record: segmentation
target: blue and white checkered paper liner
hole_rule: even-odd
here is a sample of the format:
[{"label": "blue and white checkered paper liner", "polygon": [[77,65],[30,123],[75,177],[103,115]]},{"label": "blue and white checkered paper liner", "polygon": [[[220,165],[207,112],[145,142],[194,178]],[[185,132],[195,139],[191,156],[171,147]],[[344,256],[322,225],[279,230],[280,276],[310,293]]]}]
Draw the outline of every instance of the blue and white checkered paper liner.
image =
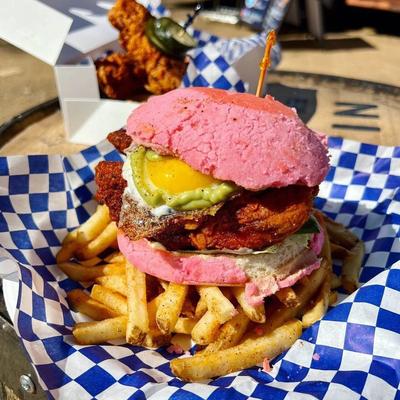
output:
[{"label": "blue and white checkered paper liner", "polygon": [[323,320],[304,332],[302,338],[275,364],[272,372],[268,374],[256,367],[203,383],[184,383],[172,375],[168,363],[173,356],[163,349],[154,351],[128,345],[80,346],[73,343],[71,328],[81,317],[69,310],[64,293],[78,286],[57,269],[54,257],[66,232],[84,221],[95,210],[93,172],[98,160],[118,160],[120,155],[105,142],[71,156],[37,156],[0,158],[0,256],[18,262],[20,278],[15,327],[49,397],[59,399],[209,399],[312,399],[399,399],[400,365],[400,262],[400,242],[399,237],[400,215],[400,148],[376,146],[331,137],[329,143],[333,166],[321,188],[316,204],[327,214],[348,226],[365,241],[367,252],[360,280],[367,283],[326,315]]},{"label": "blue and white checkered paper liner", "polygon": [[[235,64],[243,57],[257,47],[265,47],[266,35],[267,30],[263,33],[252,35],[246,38],[234,39],[222,39],[214,35],[195,30],[191,32],[198,42],[198,47],[189,53],[189,59],[190,59],[186,73],[182,81],[182,87],[198,86],[207,87],[211,87],[240,92],[245,92],[248,84],[240,78],[240,72],[235,69]],[[276,45],[272,48],[271,55],[271,68],[274,68],[279,62],[281,57],[280,46]],[[257,68],[257,66],[252,66],[252,68]]]}]

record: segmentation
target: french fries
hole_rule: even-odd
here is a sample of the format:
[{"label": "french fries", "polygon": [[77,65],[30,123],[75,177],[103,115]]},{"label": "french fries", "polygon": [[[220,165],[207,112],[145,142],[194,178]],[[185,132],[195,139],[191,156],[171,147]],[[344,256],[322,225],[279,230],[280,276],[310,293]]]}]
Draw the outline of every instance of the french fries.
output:
[{"label": "french fries", "polygon": [[333,306],[338,300],[338,296],[336,291],[331,291],[329,295],[329,306]]},{"label": "french fries", "polygon": [[365,253],[364,243],[360,241],[352,248],[349,255],[345,257],[343,261],[342,272],[342,285],[347,293],[351,293],[358,289],[359,283],[358,279],[362,263]]},{"label": "french fries", "polygon": [[251,337],[239,345],[212,353],[201,354],[193,357],[176,359],[171,361],[171,368],[174,374],[184,380],[189,381],[198,381],[230,373],[242,369],[250,367],[262,362],[265,358],[272,359],[287,349],[300,337],[302,330],[301,322],[297,320],[292,320],[287,322],[273,331],[261,337]]},{"label": "french fries", "polygon": [[236,313],[235,307],[233,305],[223,294],[221,290],[217,287],[213,286],[198,286],[198,290],[200,294],[200,296],[204,298],[207,305],[207,309],[215,315],[221,325],[233,317]]},{"label": "french fries", "polygon": [[276,292],[275,295],[279,300],[279,301],[287,307],[294,307],[298,305],[299,303],[296,293],[291,287],[286,287],[288,288],[283,288]]},{"label": "french fries", "polygon": [[127,298],[116,292],[115,292],[108,288],[95,284],[92,288],[91,293],[91,297],[96,300],[113,310],[120,315],[128,315],[127,302]]},{"label": "french fries", "polygon": [[331,286],[329,277],[331,276],[328,274],[321,286],[317,297],[314,302],[312,308],[305,312],[302,318],[302,322],[304,329],[309,327],[324,316],[328,308],[329,304],[330,292]]},{"label": "french fries", "polygon": [[[90,295],[81,289],[74,289],[66,295],[71,308],[88,316],[95,321],[75,324],[73,335],[78,344],[99,344],[116,339],[125,339],[128,343],[155,348],[186,338],[203,347],[192,357],[172,360],[171,367],[173,373],[184,380],[195,381],[225,374],[260,363],[264,358],[271,359],[292,345],[302,331],[324,316],[329,306],[337,302],[337,292],[332,290],[342,286],[348,293],[358,288],[358,276],[364,254],[364,244],[342,226],[319,213],[317,217],[325,234],[325,240],[319,257],[323,260],[320,267],[291,287],[281,289],[273,295],[265,305],[253,306],[247,302],[243,286],[223,287],[209,286],[191,286],[167,282],[145,274],[129,263],[118,249],[116,240],[117,230],[116,223],[110,221],[108,209],[100,205],[93,216],[85,223],[67,235],[57,256],[58,267],[73,280],[93,284]],[[332,258],[343,260],[342,275],[338,276],[332,272]]]},{"label": "french fries", "polygon": [[331,289],[336,289],[340,287],[341,287],[342,283],[341,281],[341,277],[337,276],[336,274],[332,272],[331,275]]},{"label": "french fries", "polygon": [[365,253],[365,248],[364,243],[357,238],[353,233],[346,229],[343,225],[333,221],[327,217],[324,216],[327,232],[329,236],[330,242],[332,256],[343,260],[341,278],[341,285],[347,293],[351,293],[358,289],[359,283],[359,276],[362,263]]},{"label": "french fries", "polygon": [[126,297],[128,292],[125,273],[120,275],[115,275],[101,276],[95,279],[96,283],[114,291],[117,292]]},{"label": "french fries", "polygon": [[351,249],[356,245],[359,240],[354,234],[345,228],[342,224],[338,223],[327,217],[322,214],[325,222],[326,227],[330,240],[334,243],[343,247],[347,249]]},{"label": "french fries", "polygon": [[159,306],[160,305],[164,295],[164,293],[161,293],[156,297],[149,302],[148,302],[147,306],[149,323],[149,327],[152,328],[156,328],[158,329],[156,320],[156,316],[157,310]]},{"label": "french fries", "polygon": [[121,275],[125,273],[125,268],[123,264],[107,264],[90,267],[86,267],[76,263],[72,262],[65,262],[58,264],[58,267],[69,277],[73,280],[76,281],[86,282],[94,280],[105,275]]},{"label": "french fries", "polygon": [[239,309],[238,314],[224,324],[221,328],[215,341],[209,344],[200,354],[211,353],[216,351],[223,350],[234,346],[239,343],[247,329],[250,321],[243,309]]},{"label": "french fries", "polygon": [[63,247],[69,243],[74,242],[76,242],[77,238],[78,229],[74,229],[74,230],[69,232],[64,239],[62,243],[63,245]]},{"label": "french fries", "polygon": [[149,330],[149,322],[146,297],[146,281],[145,274],[137,269],[130,263],[126,261],[126,272],[128,292],[128,319],[126,333],[126,339],[128,343],[135,344],[140,344],[146,334]]},{"label": "french fries", "polygon": [[195,309],[195,317],[196,319],[200,319],[207,311],[207,305],[206,301],[204,297],[200,297]]},{"label": "french fries", "polygon": [[64,244],[58,252],[56,256],[57,265],[58,264],[65,262],[71,259],[73,256],[78,246],[76,242],[71,239]]},{"label": "french fries", "polygon": [[117,251],[115,251],[104,259],[106,262],[111,263],[125,263],[125,259],[121,252]]},{"label": "french fries", "polygon": [[117,312],[91,297],[81,289],[75,289],[68,292],[67,297],[68,302],[72,310],[83,313],[88,316],[94,320],[101,320],[115,317],[119,315]]},{"label": "french fries", "polygon": [[198,320],[194,319],[195,318],[180,317],[177,321],[173,330],[174,333],[177,333],[190,335],[195,325],[197,324]]},{"label": "french fries", "polygon": [[192,338],[194,342],[200,345],[207,345],[213,342],[217,337],[219,328],[221,324],[219,319],[212,311],[207,311],[201,318],[193,328],[191,334],[192,334]]},{"label": "french fries", "polygon": [[85,345],[104,343],[105,342],[116,339],[121,339],[125,337],[127,322],[127,316],[120,316],[118,317],[105,319],[101,321],[80,323],[76,324],[72,332],[78,344]]},{"label": "french fries", "polygon": [[76,230],[76,242],[79,244],[86,244],[100,236],[110,222],[109,211],[107,205],[98,205],[95,213],[85,222]]},{"label": "french fries", "polygon": [[85,260],[90,259],[98,255],[111,246],[116,241],[117,233],[117,227],[115,222],[110,222],[101,232],[97,237],[76,251],[78,258]]},{"label": "french fries", "polygon": [[332,242],[331,245],[331,253],[333,258],[337,258],[342,260],[350,254],[349,250],[348,250],[342,246]]},{"label": "french fries", "polygon": [[156,348],[160,347],[169,343],[171,338],[170,335],[166,335],[161,332],[158,328],[153,328],[155,329],[150,329],[146,334],[141,344],[146,347],[152,348]]},{"label": "french fries", "polygon": [[158,327],[162,333],[166,334],[170,334],[175,326],[181,312],[184,301],[188,292],[188,286],[172,283],[170,283],[167,288],[157,309],[156,316],[156,322]]},{"label": "french fries", "polygon": [[280,303],[275,308],[268,317],[265,324],[260,324],[260,329],[267,331],[271,331],[282,325],[287,321],[299,315],[303,309],[309,302],[318,289],[320,287],[328,272],[326,265],[322,264],[322,266],[305,279],[306,283],[304,284],[299,284],[296,292],[298,300],[298,304],[294,307],[287,307]]},{"label": "french fries", "polygon": [[264,304],[255,307],[251,305],[246,301],[244,287],[232,287],[231,289],[236,299],[241,307],[242,307],[243,311],[251,321],[259,323],[264,323],[266,319],[265,315],[265,311]]},{"label": "french fries", "polygon": [[94,266],[101,263],[102,261],[102,259],[98,257],[93,257],[93,258],[86,260],[82,260],[78,263],[85,266],[90,266],[88,267]]}]

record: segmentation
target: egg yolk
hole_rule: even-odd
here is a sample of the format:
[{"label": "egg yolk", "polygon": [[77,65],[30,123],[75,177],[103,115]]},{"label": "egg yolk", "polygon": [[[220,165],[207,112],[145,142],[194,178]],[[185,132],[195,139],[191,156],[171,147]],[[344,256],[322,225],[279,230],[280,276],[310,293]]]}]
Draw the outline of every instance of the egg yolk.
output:
[{"label": "egg yolk", "polygon": [[178,194],[183,192],[211,186],[213,184],[220,183],[220,181],[199,172],[193,169],[183,161],[170,157],[163,157],[159,160],[153,160],[155,161],[146,160],[146,171],[149,179],[153,185],[162,190],[171,194]]}]

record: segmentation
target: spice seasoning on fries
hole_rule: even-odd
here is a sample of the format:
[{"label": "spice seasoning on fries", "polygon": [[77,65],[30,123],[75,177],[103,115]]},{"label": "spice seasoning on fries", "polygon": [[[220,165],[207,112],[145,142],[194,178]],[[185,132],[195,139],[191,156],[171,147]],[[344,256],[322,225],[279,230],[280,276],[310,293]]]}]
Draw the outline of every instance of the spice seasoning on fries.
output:
[{"label": "spice seasoning on fries", "polygon": [[[178,345],[177,337],[186,337],[198,345],[196,356],[172,360],[171,369],[180,378],[192,381],[210,378],[253,366],[272,359],[292,345],[306,328],[321,318],[336,300],[334,289],[342,286],[346,291],[356,290],[363,254],[363,244],[357,237],[313,208],[312,203],[329,165],[325,147],[318,136],[303,124],[294,111],[269,97],[265,99],[246,94],[234,94],[219,90],[202,88],[177,90],[153,99],[136,109],[128,121],[127,129],[112,134],[111,140],[129,147],[120,150],[127,154],[125,165],[112,162],[101,162],[96,169],[97,198],[100,203],[95,214],[81,226],[68,234],[57,257],[60,269],[74,280],[94,283],[89,292],[77,291],[67,294],[72,308],[91,317],[96,321],[76,325],[72,333],[79,344],[94,344],[124,338],[128,343],[153,348],[165,345]],[[332,257],[343,259],[342,275],[338,277],[332,273]]]}]

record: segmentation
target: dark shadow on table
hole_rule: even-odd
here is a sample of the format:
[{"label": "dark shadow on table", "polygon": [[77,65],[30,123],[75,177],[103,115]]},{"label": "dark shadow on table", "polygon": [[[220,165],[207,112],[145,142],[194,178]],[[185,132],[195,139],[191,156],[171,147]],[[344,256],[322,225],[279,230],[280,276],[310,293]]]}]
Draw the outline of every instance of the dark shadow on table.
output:
[{"label": "dark shadow on table", "polygon": [[319,41],[311,38],[309,39],[282,40],[281,43],[283,50],[310,50],[310,49],[330,51],[343,49],[346,50],[356,49],[375,48],[373,46],[361,38],[356,37],[354,38],[326,39]]}]

